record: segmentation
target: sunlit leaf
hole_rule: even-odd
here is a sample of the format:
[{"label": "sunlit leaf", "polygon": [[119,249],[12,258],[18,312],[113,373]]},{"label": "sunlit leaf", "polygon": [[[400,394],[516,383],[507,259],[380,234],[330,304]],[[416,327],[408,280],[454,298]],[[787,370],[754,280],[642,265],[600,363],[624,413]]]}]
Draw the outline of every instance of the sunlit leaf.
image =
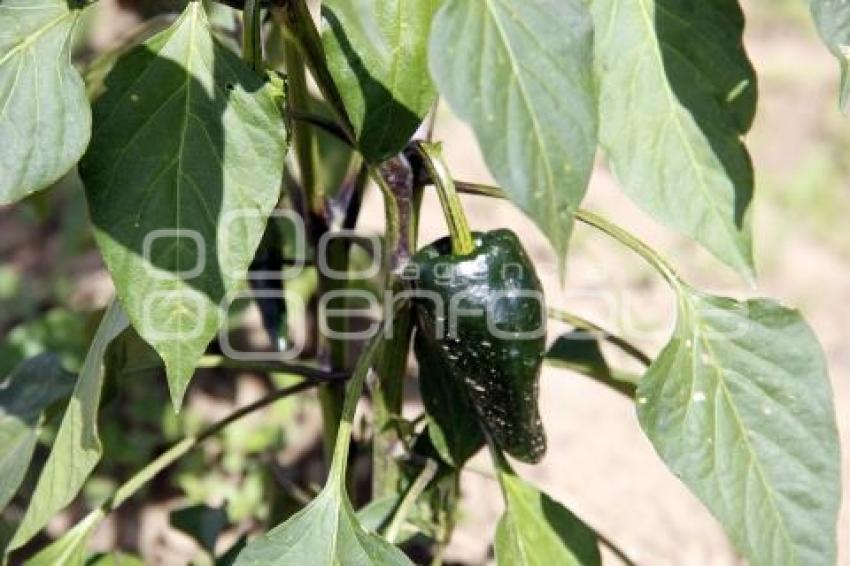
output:
[{"label": "sunlit leaf", "polygon": [[113,302],[104,314],[83,365],[60,425],[49,456],[40,474],[26,511],[7,550],[12,550],[21,546],[45,526],[52,517],[72,501],[101,457],[102,447],[98,432],[97,419],[103,380],[103,358],[108,344],[129,325],[127,319],[117,302]]},{"label": "sunlit leaf", "polygon": [[26,562],[30,566],[82,566],[86,563],[88,542],[93,531],[100,523],[103,517],[102,511],[98,509],[91,513],[61,537],[46,547]]},{"label": "sunlit leaf", "polygon": [[835,563],[836,520],[840,498],[839,450],[831,390],[823,353],[813,333],[798,313],[768,300],[735,301],[684,290],[680,296],[679,319],[675,334],[638,386],[639,422],[670,469],[685,482],[721,522],[732,540],[751,565],[792,566],[830,565]]},{"label": "sunlit leaf", "polygon": [[442,0],[325,0],[322,4],[323,31],[322,36],[328,67],[343,101],[348,117],[352,123],[359,146],[366,159],[373,162],[381,161],[399,152],[415,132],[437,97],[427,68],[427,47],[433,15]]},{"label": "sunlit leaf", "polygon": [[600,89],[600,140],[611,167],[627,194],[656,219],[691,236],[727,264],[749,277],[753,273],[752,238],[748,213],[753,193],[753,174],[749,155],[740,137],[749,130],[755,111],[756,78],[742,45],[743,17],[736,0],[715,0],[695,2],[683,0],[631,0],[592,0],[591,4],[597,32],[595,53]]},{"label": "sunlit leaf", "polygon": [[585,195],[597,144],[597,117],[595,85],[592,74],[592,24],[587,4],[580,0],[446,0],[435,18],[429,49],[431,71],[440,92],[457,115],[472,125],[489,169],[512,201],[531,217],[553,244],[560,261],[565,256],[572,225],[572,216]]},{"label": "sunlit leaf", "polygon": [[82,79],[71,63],[71,38],[80,15],[82,3],[64,0],[1,0],[0,5],[0,172],[0,205],[12,203],[50,185],[71,169],[85,151],[91,132],[91,114]]},{"label": "sunlit leaf", "polygon": [[567,509],[517,476],[500,472],[499,480],[501,484],[506,504],[506,509],[498,524],[495,540],[496,563],[500,566],[580,566],[600,565],[601,561],[595,533]]},{"label": "sunlit leaf", "polygon": [[844,0],[808,0],[819,32],[823,40],[835,56],[839,63],[841,73],[840,102],[841,108],[846,110],[850,95],[850,4]]},{"label": "sunlit leaf", "polygon": [[412,564],[403,552],[376,534],[368,532],[361,524],[351,504],[346,487],[346,474],[354,413],[368,372],[382,342],[383,332],[378,332],[362,354],[348,384],[342,419],[339,425],[332,465],[326,485],[310,504],[281,524],[249,544],[239,554],[235,564],[239,566],[258,566],[302,564],[321,566],[408,566]]},{"label": "sunlit leaf", "polygon": [[280,106],[280,89],[253,73],[237,56],[214,39],[201,2],[190,2],[181,17],[171,26],[121,58],[105,80],[104,91],[95,104],[94,133],[91,146],[81,165],[97,241],[131,321],[142,337],[155,348],[165,362],[174,405],[179,407],[196,363],[223,322],[227,305],[222,303],[244,278],[271,212],[278,200],[287,139]]}]

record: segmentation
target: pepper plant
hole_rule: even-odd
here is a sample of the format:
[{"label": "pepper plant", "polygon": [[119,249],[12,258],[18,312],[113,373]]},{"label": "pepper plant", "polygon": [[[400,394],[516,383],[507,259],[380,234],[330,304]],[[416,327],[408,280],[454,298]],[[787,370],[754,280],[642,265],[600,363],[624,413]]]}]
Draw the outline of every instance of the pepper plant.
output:
[{"label": "pepper plant", "polygon": [[[582,208],[598,149],[628,196],[657,221],[691,237],[749,283],[755,281],[752,226],[753,170],[744,140],[757,107],[757,80],[742,43],[744,16],[735,0],[324,0],[312,14],[306,0],[226,0],[227,7],[191,0],[166,26],[158,19],[140,42],[103,55],[84,70],[71,63],[74,30],[92,3],[79,0],[0,0],[0,203],[12,204],[47,188],[75,166],[84,184],[92,230],[116,291],[75,377],[50,353],[26,360],[8,376],[0,395],[0,507],[18,492],[49,414],[59,422],[26,506],[3,544],[13,561],[54,516],[73,502],[104,454],[97,424],[103,390],[133,356],[115,354],[122,338],[138,335],[162,367],[177,411],[206,353],[224,350],[229,306],[238,296],[255,299],[276,352],[258,365],[300,379],[159,454],[67,532],[33,554],[31,564],[86,564],[88,538],[98,525],[156,475],[243,416],[290,395],[316,388],[320,397],[329,470],[323,490],[279,525],[268,525],[218,558],[232,564],[409,564],[409,540],[423,541],[430,561],[438,563],[459,514],[459,475],[475,452],[490,451],[505,510],[492,537],[497,564],[599,564],[602,538],[573,513],[514,472],[509,459],[538,463],[546,454],[545,420],[536,406],[542,364],[569,366],[633,399],[641,427],[665,463],[717,518],[741,556],[753,565],[834,565],[840,494],[839,448],[828,372],[819,343],[800,313],[766,298],[739,300],[708,294],[687,283],[661,254],[610,220]],[[666,346],[653,356],[545,299],[532,261],[510,228],[483,233],[470,230],[459,192],[509,200],[538,226],[567,278],[570,237],[575,221],[594,227],[643,258],[675,292],[678,320]],[[436,104],[446,105],[472,128],[497,187],[454,178],[432,133]],[[316,268],[317,355],[291,356],[287,320],[295,306],[284,276],[294,266]],[[369,276],[357,273],[356,258],[370,253],[378,266],[382,313],[368,333],[352,340],[353,316],[330,318],[332,297],[348,307]],[[368,382],[370,419],[358,446],[372,451],[370,504],[354,509],[349,464],[356,408]],[[846,70],[848,3],[811,0],[817,23]],[[377,186],[385,209],[385,235],[371,246],[355,232],[364,192]],[[422,195],[436,190],[450,234],[426,246],[417,241]],[[422,418],[404,419],[401,402],[409,352],[418,358]],[[604,341],[646,366],[640,377],[610,367],[601,354]],[[213,26],[208,13],[224,10],[239,23],[235,36]],[[574,332],[546,340],[547,318],[568,323]]]}]

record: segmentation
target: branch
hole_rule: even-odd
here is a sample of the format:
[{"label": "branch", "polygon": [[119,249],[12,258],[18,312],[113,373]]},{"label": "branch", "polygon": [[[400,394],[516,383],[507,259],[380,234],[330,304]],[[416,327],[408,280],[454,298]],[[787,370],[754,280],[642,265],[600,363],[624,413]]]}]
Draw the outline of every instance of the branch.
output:
[{"label": "branch", "polygon": [[651,365],[652,359],[637,347],[633,345],[623,338],[608,331],[595,323],[569,312],[554,308],[548,308],[548,314],[549,318],[565,323],[579,330],[586,331],[597,336],[615,346],[647,367]]},{"label": "branch", "polygon": [[[197,368],[202,369],[212,369],[217,368],[241,371],[248,371],[264,373],[286,373],[300,376],[312,382],[319,383],[342,381],[349,377],[348,372],[328,372],[308,366],[283,362],[269,362],[236,360],[216,355],[204,355],[198,363]],[[125,375],[163,368],[161,363],[134,366],[124,369],[121,373]]]},{"label": "branch", "polygon": [[105,514],[114,510],[136,493],[157,475],[187,453],[231,424],[254,412],[282,399],[315,387],[319,384],[315,381],[304,381],[304,382],[276,391],[257,401],[241,408],[213,424],[196,435],[187,437],[167,450],[143,468],[118,488],[113,496],[101,505],[100,509]]}]

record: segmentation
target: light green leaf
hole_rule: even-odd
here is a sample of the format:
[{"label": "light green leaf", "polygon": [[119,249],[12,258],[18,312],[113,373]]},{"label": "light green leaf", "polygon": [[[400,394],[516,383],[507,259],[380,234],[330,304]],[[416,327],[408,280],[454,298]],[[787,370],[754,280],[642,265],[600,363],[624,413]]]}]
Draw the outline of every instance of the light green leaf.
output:
[{"label": "light green leaf", "polygon": [[27,471],[36,445],[44,411],[53,403],[71,393],[74,383],[74,376],[63,369],[60,358],[51,354],[42,354],[19,365],[0,388],[0,511],[4,508],[15,494]]},{"label": "light green leaf", "polygon": [[340,94],[349,119],[352,123],[359,147],[367,161],[379,162],[399,152],[413,135],[433,104],[436,96],[427,68],[427,47],[433,16],[442,0],[325,0],[322,4],[323,28],[322,37],[328,68]]},{"label": "light green leaf", "polygon": [[225,319],[225,298],[243,281],[270,214],[278,200],[287,139],[277,87],[251,72],[237,56],[213,38],[201,2],[193,1],[173,25],[121,58],[105,81],[105,91],[95,104],[94,137],[81,166],[97,240],[129,318],[139,333],[164,358],[174,405],[179,408],[196,363]]},{"label": "light green leaf", "polygon": [[596,64],[600,90],[600,140],[611,166],[629,196],[656,219],[689,235],[734,269],[749,277],[753,274],[752,244],[748,212],[753,190],[753,174],[749,156],[741,138],[751,125],[756,102],[756,79],[741,42],[744,20],[736,0],[712,0],[697,2],[681,0],[591,0],[596,30]]},{"label": "light green leaf", "polygon": [[327,483],[320,493],[309,505],[280,525],[252,542],[239,554],[235,564],[239,566],[258,566],[308,564],[320,566],[408,566],[412,564],[403,552],[376,534],[367,532],[361,524],[347,494],[345,480],[354,414],[365,380],[382,340],[383,328],[375,335],[361,356],[349,382],[336,440],[333,460]]},{"label": "light green leaf", "polygon": [[586,3],[580,0],[447,0],[436,16],[430,42],[430,68],[439,90],[456,114],[473,127],[489,168],[510,199],[532,218],[553,244],[560,260],[565,256],[572,227],[572,216],[585,195],[597,143],[596,93],[592,72],[592,24]]},{"label": "light green leaf", "polygon": [[287,565],[300,563],[321,566],[407,565],[412,564],[401,551],[375,534],[369,533],[361,526],[346,494],[335,485],[330,484],[307,507],[284,523],[248,545],[240,554],[235,564],[239,566],[254,566]]},{"label": "light green leaf", "polygon": [[71,37],[82,10],[73,8],[76,2],[64,0],[0,0],[0,172],[0,205],[10,204],[52,184],[73,167],[85,150],[91,131],[91,114],[82,79],[71,63]]},{"label": "light green leaf", "polygon": [[92,533],[100,523],[103,517],[103,513],[99,508],[89,514],[69,531],[27,561],[27,566],[82,566],[86,563],[88,542]]},{"label": "light green leaf", "polygon": [[742,302],[700,294],[686,289],[680,296],[679,319],[675,334],[638,386],[638,406],[641,425],[665,462],[696,494],[723,524],[732,540],[751,565],[771,566],[792,565],[805,566],[835,564],[836,521],[840,496],[839,452],[831,389],[823,354],[816,338],[799,313],[764,299]]},{"label": "light green leaf", "polygon": [[506,509],[498,524],[495,540],[495,551],[496,561],[499,566],[547,566],[600,565],[601,561],[595,533],[567,509],[513,474],[501,472],[499,477],[506,503]]},{"label": "light green leaf", "polygon": [[838,60],[841,72],[840,103],[841,110],[846,110],[850,96],[850,3],[843,0],[809,0],[811,10],[818,30],[823,40]]},{"label": "light green leaf", "polygon": [[109,343],[129,325],[127,318],[117,302],[113,302],[104,314],[86,358],[63,417],[49,456],[39,477],[26,512],[9,546],[9,552],[26,543],[58,512],[72,501],[101,457],[102,448],[98,433],[97,420],[101,391],[103,383],[103,357]]}]

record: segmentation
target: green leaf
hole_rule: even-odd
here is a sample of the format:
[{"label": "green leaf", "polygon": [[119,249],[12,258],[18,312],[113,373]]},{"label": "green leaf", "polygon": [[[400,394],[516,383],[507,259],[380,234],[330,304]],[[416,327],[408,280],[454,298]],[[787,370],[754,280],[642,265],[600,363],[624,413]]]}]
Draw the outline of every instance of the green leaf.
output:
[{"label": "green leaf", "polygon": [[27,561],[27,566],[82,566],[86,563],[88,542],[92,533],[100,523],[103,517],[103,512],[97,508],[61,537],[49,545]]},{"label": "green leaf", "polygon": [[592,23],[586,4],[580,0],[447,0],[436,16],[430,42],[430,68],[439,90],[456,114],[473,127],[489,168],[510,199],[532,218],[554,246],[560,261],[564,260],[572,227],[572,216],[585,195],[597,143],[596,93],[592,72]]},{"label": "green leaf", "polygon": [[288,565],[297,563],[329,566],[368,565],[382,566],[389,565],[407,565],[412,564],[401,551],[378,536],[367,532],[360,524],[346,494],[336,485],[330,483],[310,504],[286,522],[249,544],[236,561],[236,566],[251,566]]},{"label": "green leaf", "polygon": [[639,417],[642,427],[667,465],[687,484],[722,523],[736,546],[753,566],[835,564],[835,527],[840,497],[839,451],[831,390],[823,354],[815,336],[799,314],[764,298],[745,302],[705,295],[686,289],[681,294],[676,333],[638,385]]},{"label": "green leaf", "polygon": [[840,107],[845,111],[850,100],[850,4],[842,0],[809,0],[811,10],[820,35],[823,40],[838,60],[841,72],[840,99]]},{"label": "green leaf", "polygon": [[610,367],[605,358],[598,338],[591,332],[577,330],[568,333],[558,338],[547,351],[545,359],[546,363],[552,366],[568,369],[583,374],[620,392],[632,398],[635,396],[636,385],[639,380],[639,375]]},{"label": "green leaf", "polygon": [[323,28],[322,37],[328,68],[340,94],[348,117],[352,123],[359,148],[368,162],[380,162],[398,153],[414,134],[436,99],[436,94],[428,73],[427,62],[427,47],[433,16],[442,0],[325,0],[322,4]]},{"label": "green leaf", "polygon": [[742,46],[743,17],[736,0],[687,1],[683,0],[634,0],[626,3],[616,0],[591,0],[596,30],[596,64],[600,90],[600,140],[611,166],[629,196],[656,219],[694,238],[721,260],[750,278],[753,271],[752,242],[748,212],[753,192],[753,174],[749,155],[740,137],[749,130],[755,112],[756,77]]},{"label": "green leaf", "polygon": [[500,566],[600,565],[601,561],[595,533],[567,509],[513,474],[503,472],[498,475],[506,503],[506,509],[498,524],[495,539],[495,549],[496,563]]},{"label": "green leaf", "polygon": [[172,25],[120,59],[105,81],[105,91],[95,104],[93,140],[81,168],[98,243],[128,315],[137,331],[164,358],[174,405],[179,408],[196,363],[224,321],[226,308],[221,302],[242,282],[279,195],[287,139],[277,88],[249,70],[238,57],[214,39],[200,1],[190,2],[181,17]]},{"label": "green leaf", "polygon": [[235,562],[239,553],[244,549],[247,544],[247,537],[243,535],[225,552],[215,560],[215,566],[232,566]]},{"label": "green leaf", "polygon": [[74,386],[74,376],[63,369],[60,358],[51,354],[44,354],[26,361],[19,365],[0,388],[0,511],[4,508],[14,495],[22,482],[28,468],[36,445],[44,411],[53,403],[69,395]]},{"label": "green leaf", "polygon": [[239,555],[235,563],[239,566],[253,566],[286,565],[303,563],[320,566],[411,565],[409,559],[397,548],[376,534],[367,532],[359,521],[346,491],[346,473],[354,413],[368,372],[383,340],[384,328],[374,336],[360,358],[349,382],[335,445],[333,460],[327,483],[319,495],[304,508],[285,522],[249,544]]},{"label": "green leaf", "polygon": [[227,514],[225,508],[214,508],[201,504],[171,511],[170,516],[170,522],[173,527],[185,533],[194,539],[205,550],[210,553],[214,552],[216,542],[223,529],[227,526],[228,522]]},{"label": "green leaf", "polygon": [[484,445],[485,440],[475,411],[468,399],[464,388],[451,373],[440,356],[436,354],[434,348],[426,345],[421,334],[417,333],[414,344],[415,353],[419,366],[419,383],[421,395],[429,422],[427,429],[432,444],[441,459],[455,467],[460,468]]},{"label": "green leaf", "polygon": [[98,433],[97,418],[103,381],[102,361],[108,344],[129,325],[127,319],[117,302],[113,302],[104,314],[75,385],[72,395],[64,414],[50,453],[38,479],[27,510],[9,546],[8,551],[18,548],[27,542],[58,512],[72,501],[101,457],[102,448]]},{"label": "green leaf", "polygon": [[72,6],[76,3],[65,0],[1,0],[0,5],[0,141],[0,205],[10,204],[52,184],[74,166],[84,152],[90,138],[91,114],[82,79],[71,63],[71,37],[81,12]]}]

